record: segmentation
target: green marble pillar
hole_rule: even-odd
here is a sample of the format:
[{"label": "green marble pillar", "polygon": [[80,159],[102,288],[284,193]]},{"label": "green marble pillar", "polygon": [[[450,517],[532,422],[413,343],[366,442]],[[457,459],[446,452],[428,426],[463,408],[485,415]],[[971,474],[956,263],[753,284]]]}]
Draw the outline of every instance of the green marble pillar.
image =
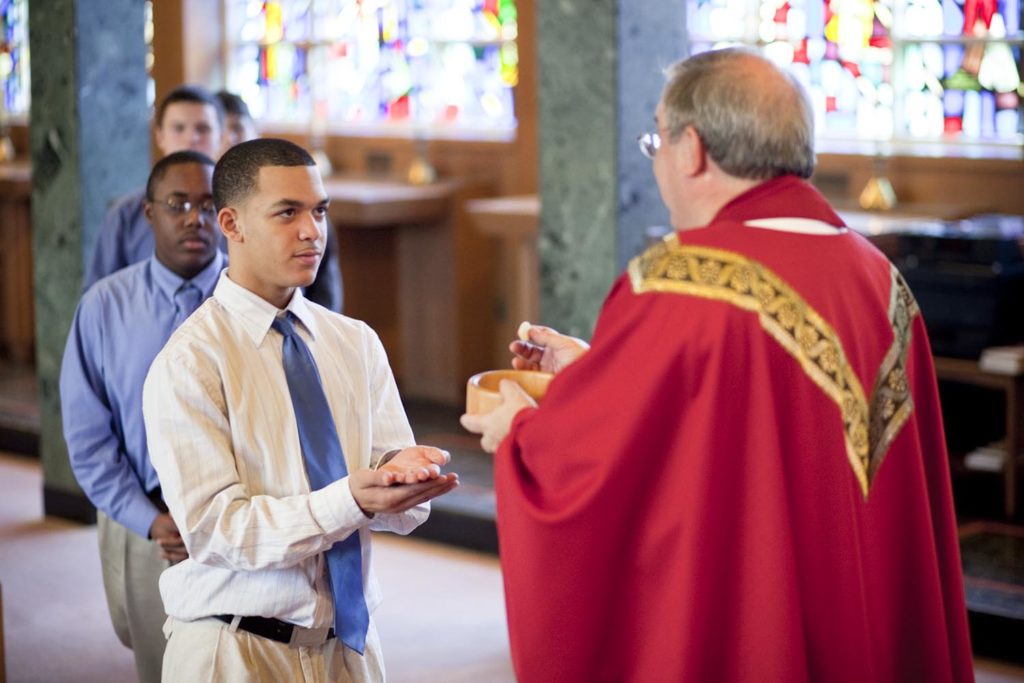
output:
[{"label": "green marble pillar", "polygon": [[667,223],[667,213],[660,202],[649,162],[638,154],[635,136],[653,128],[653,116],[663,82],[662,69],[685,55],[685,3],[660,0],[560,0],[537,2],[540,179],[542,208],[539,247],[541,266],[540,298],[542,321],[562,331],[588,338],[605,295],[627,261],[642,248],[645,228]]},{"label": "green marble pillar", "polygon": [[617,207],[616,187],[617,57],[616,37],[618,0],[564,0],[537,3],[539,136],[541,215],[538,245],[541,263],[540,301],[542,322],[563,332],[588,338],[604,295],[616,275]]},{"label": "green marble pillar", "polygon": [[44,476],[44,512],[75,519],[89,519],[94,515],[71,473],[62,433],[58,383],[61,359],[69,326],[80,294],[83,269],[106,208],[116,198],[143,185],[149,172],[149,146],[143,3],[138,0],[52,0],[31,5],[29,21],[31,63],[31,154],[33,166],[32,210],[37,347],[36,352],[41,410],[41,454]]}]

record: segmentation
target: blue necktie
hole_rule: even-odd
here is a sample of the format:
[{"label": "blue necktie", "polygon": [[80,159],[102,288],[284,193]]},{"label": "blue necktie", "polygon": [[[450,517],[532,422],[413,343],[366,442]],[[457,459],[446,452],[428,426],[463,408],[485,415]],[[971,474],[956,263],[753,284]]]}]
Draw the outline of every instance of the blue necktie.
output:
[{"label": "blue necktie", "polygon": [[202,298],[202,292],[194,285],[189,282],[185,282],[174,294],[175,314],[173,325],[175,329],[197,309],[201,302]]},{"label": "blue necktie", "polygon": [[[348,474],[340,442],[315,362],[307,346],[295,331],[291,312],[286,317],[276,318],[271,326],[284,336],[282,353],[284,369],[297,423],[300,442],[311,489],[318,491]],[[325,553],[329,572],[335,607],[335,631],[340,640],[351,649],[363,654],[369,619],[363,591],[360,541],[358,532],[353,532],[349,537],[336,543]]]}]

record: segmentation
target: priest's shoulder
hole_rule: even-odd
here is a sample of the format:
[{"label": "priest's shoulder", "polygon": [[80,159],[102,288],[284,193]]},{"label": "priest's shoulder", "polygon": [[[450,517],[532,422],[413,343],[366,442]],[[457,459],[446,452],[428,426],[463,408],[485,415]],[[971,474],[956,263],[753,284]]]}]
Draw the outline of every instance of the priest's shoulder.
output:
[{"label": "priest's shoulder", "polygon": [[691,275],[689,265],[691,260],[726,263],[738,260],[746,261],[742,255],[730,248],[730,240],[722,241],[722,231],[709,227],[689,229],[682,233],[674,231],[645,249],[642,253],[631,259],[627,267],[626,275],[635,293],[650,291],[660,291],[662,287],[651,287],[653,283],[671,279],[689,280]]}]

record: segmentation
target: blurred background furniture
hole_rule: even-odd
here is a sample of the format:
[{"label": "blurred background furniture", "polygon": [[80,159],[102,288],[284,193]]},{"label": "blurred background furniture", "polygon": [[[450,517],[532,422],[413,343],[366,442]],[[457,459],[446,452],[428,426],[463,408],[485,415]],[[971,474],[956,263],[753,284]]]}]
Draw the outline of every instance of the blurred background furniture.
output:
[{"label": "blurred background furniture", "polygon": [[32,364],[35,344],[33,287],[31,212],[30,208],[31,188],[31,167],[27,161],[0,163],[0,360],[7,360],[22,365]]},{"label": "blurred background furniture", "polygon": [[466,377],[489,368],[491,331],[494,323],[495,249],[486,238],[471,229],[464,209],[467,201],[484,193],[487,185],[466,180],[444,180],[422,185],[387,179],[336,176],[325,179],[325,188],[331,201],[329,213],[336,230],[345,292],[345,314],[365,321],[380,334],[404,397],[430,400],[451,405],[462,404]]},{"label": "blurred background furniture", "polygon": [[1024,449],[1024,374],[1005,374],[988,371],[981,368],[978,361],[971,359],[935,357],[935,367],[937,378],[941,381],[958,383],[990,389],[1002,393],[1005,403],[1004,424],[1005,428],[1004,453],[1001,473],[1003,480],[1003,509],[1006,517],[1011,520],[1017,512],[1017,498],[1019,487],[1019,473],[1018,468]]},{"label": "blurred background furniture", "polygon": [[470,200],[467,204],[467,212],[479,232],[496,240],[499,246],[496,324],[493,333],[493,368],[507,367],[510,357],[507,345],[516,337],[518,325],[525,320],[540,324],[539,296],[538,287],[540,278],[537,240],[539,225],[540,201],[538,195],[521,195]]}]

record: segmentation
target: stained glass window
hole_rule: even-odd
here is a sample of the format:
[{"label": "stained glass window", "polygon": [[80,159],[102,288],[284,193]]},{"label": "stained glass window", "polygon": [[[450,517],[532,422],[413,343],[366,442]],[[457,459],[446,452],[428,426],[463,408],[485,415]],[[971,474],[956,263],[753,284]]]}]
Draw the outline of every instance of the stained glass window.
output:
[{"label": "stained glass window", "polygon": [[510,133],[514,128],[513,89],[518,77],[517,16],[514,0],[225,0],[227,47],[227,87],[244,97],[254,115],[266,122],[311,125],[309,121],[360,126],[387,124],[422,130],[456,126],[462,131]]},{"label": "stained glass window", "polygon": [[688,0],[687,21],[692,53],[728,44],[756,45],[771,60],[788,68],[806,87],[813,104],[819,138],[841,140],[980,142],[1019,145],[1024,141],[1022,63],[1021,0]]},{"label": "stained glass window", "polygon": [[0,122],[10,115],[21,117],[28,116],[30,91],[28,23],[28,0],[0,0],[0,78],[3,88],[3,95],[0,99]]},{"label": "stained glass window", "polygon": [[[30,71],[28,25],[28,0],[0,0],[0,82],[3,86],[3,95],[0,99],[0,123],[7,116],[27,118],[30,108]],[[144,4],[145,20],[145,39],[147,47],[146,67],[149,78],[147,90],[148,103],[152,107],[155,90],[152,77],[153,59],[152,40],[153,34],[152,1],[146,0]]]}]

